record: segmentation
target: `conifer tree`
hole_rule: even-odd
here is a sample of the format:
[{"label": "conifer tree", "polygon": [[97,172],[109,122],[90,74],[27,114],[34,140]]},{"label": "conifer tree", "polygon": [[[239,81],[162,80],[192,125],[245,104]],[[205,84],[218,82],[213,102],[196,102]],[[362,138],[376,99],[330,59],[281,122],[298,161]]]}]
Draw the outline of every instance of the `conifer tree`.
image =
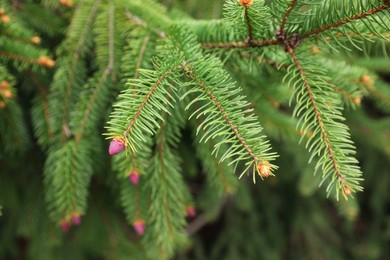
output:
[{"label": "conifer tree", "polygon": [[[390,111],[389,61],[390,41],[390,2],[386,0],[257,0],[191,1],[121,0],[34,0],[18,1],[2,0],[0,7],[0,207],[0,257],[43,259],[101,257],[111,259],[197,259],[320,258],[362,256],[385,257],[390,235],[381,235],[381,224],[390,229],[383,206],[389,203],[384,194],[389,183]],[[359,207],[368,207],[378,218],[370,223]],[[356,222],[370,228],[371,232],[352,229]],[[358,232],[364,233],[371,240],[363,245]],[[343,221],[343,225],[334,223],[334,215]],[[353,238],[345,245],[341,245],[347,237]],[[212,234],[213,242],[206,240]]]}]

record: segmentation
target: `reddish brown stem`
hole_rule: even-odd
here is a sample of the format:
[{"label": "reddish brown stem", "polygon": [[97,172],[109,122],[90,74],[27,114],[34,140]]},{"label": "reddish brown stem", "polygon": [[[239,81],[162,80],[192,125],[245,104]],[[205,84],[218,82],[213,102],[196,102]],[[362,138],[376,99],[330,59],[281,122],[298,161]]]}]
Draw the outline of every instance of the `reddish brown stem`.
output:
[{"label": "reddish brown stem", "polygon": [[250,18],[248,12],[248,8],[249,7],[245,6],[245,17],[248,30],[248,36],[247,41],[249,45],[251,45],[253,38],[252,26],[250,22]]},{"label": "reddish brown stem", "polygon": [[134,75],[134,79],[137,79],[139,75],[139,69],[141,66],[143,60],[147,45],[150,39],[150,37],[149,35],[145,37],[140,50],[139,53],[138,60],[137,58],[136,70]]},{"label": "reddish brown stem", "polygon": [[39,63],[37,59],[35,59],[28,58],[14,54],[3,52],[5,51],[0,51],[0,56],[6,57],[7,58],[24,62],[36,64],[40,64]]},{"label": "reddish brown stem", "polygon": [[283,17],[281,23],[279,30],[279,33],[282,34],[284,33],[284,28],[288,18],[290,16],[291,12],[297,1],[298,0],[292,0]]},{"label": "reddish brown stem", "polygon": [[226,42],[228,43],[222,42],[214,42],[216,43],[210,42],[204,42],[200,45],[204,48],[239,48],[258,47],[263,47],[273,45],[277,45],[278,43],[279,42],[275,39],[260,40],[256,39],[252,39],[250,43],[248,42]]}]

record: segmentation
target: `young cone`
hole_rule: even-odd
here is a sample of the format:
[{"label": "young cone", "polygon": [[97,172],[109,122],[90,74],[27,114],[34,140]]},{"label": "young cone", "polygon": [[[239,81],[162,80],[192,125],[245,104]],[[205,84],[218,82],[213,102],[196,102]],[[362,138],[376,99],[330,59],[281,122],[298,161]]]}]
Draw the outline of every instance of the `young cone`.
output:
[{"label": "young cone", "polygon": [[80,225],[81,221],[81,215],[78,213],[72,213],[71,216],[72,223],[75,225]]},{"label": "young cone", "polygon": [[130,172],[129,177],[128,175],[130,182],[131,180],[131,182],[135,187],[138,184],[140,176],[140,173],[138,169],[137,168],[133,168]]},{"label": "young cone", "polygon": [[196,216],[197,214],[196,209],[191,205],[189,206],[187,206],[186,209],[186,214],[187,216],[192,218]]},{"label": "young cone", "polygon": [[139,236],[142,236],[144,234],[145,228],[145,221],[141,219],[137,219],[139,220],[136,220],[133,224],[134,229]]},{"label": "young cone", "polygon": [[109,146],[109,154],[112,156],[120,153],[126,148],[126,144],[124,139],[122,138],[114,138],[111,142]]},{"label": "young cone", "polygon": [[63,232],[67,232],[68,231],[70,226],[68,221],[64,219],[62,221],[61,219],[60,225]]}]

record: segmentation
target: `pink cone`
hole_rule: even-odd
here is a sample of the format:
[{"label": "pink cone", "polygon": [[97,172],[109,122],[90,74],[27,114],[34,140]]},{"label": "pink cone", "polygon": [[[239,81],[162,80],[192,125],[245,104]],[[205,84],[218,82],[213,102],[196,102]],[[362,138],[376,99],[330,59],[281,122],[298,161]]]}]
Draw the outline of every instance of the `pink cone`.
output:
[{"label": "pink cone", "polygon": [[75,213],[71,215],[71,219],[73,224],[76,225],[80,225],[81,221],[81,215],[77,213]]},{"label": "pink cone", "polygon": [[196,216],[197,214],[197,213],[194,207],[192,206],[187,206],[186,209],[186,213],[188,217],[192,217],[192,218]]},{"label": "pink cone", "polygon": [[126,146],[125,143],[125,141],[121,138],[116,138],[112,140],[109,147],[109,154],[112,156],[118,154],[124,150]]},{"label": "pink cone", "polygon": [[138,183],[140,178],[140,174],[138,169],[137,168],[133,168],[130,173],[129,175],[129,179],[135,187]]},{"label": "pink cone", "polygon": [[144,234],[145,228],[145,224],[144,220],[140,219],[138,220],[136,220],[133,224],[134,229],[139,236],[142,236]]},{"label": "pink cone", "polygon": [[60,224],[61,228],[63,232],[67,232],[69,229],[69,224],[66,220],[62,220]]}]

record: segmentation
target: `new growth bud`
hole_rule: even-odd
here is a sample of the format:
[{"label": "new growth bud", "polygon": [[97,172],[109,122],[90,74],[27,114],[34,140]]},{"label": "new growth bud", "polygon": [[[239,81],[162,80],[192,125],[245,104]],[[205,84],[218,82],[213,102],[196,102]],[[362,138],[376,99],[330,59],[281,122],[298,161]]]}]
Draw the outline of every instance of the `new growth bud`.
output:
[{"label": "new growth bud", "polygon": [[359,78],[359,82],[366,86],[367,87],[372,87],[374,83],[374,81],[372,77],[368,75],[364,75]]},{"label": "new growth bud", "polygon": [[109,154],[112,156],[121,153],[126,147],[126,143],[124,139],[122,138],[114,138],[111,142],[109,146]]},{"label": "new growth bud", "polygon": [[3,81],[0,82],[0,89],[5,89],[9,87],[10,85],[8,81],[3,80]]},{"label": "new growth bud", "polygon": [[253,2],[253,0],[238,0],[240,4],[241,5],[247,7],[251,6]]},{"label": "new growth bud", "polygon": [[259,163],[257,166],[257,170],[259,175],[264,178],[265,177],[267,177],[271,175],[272,174],[270,165],[269,165],[268,161],[264,161],[266,162]]},{"label": "new growth bud", "polygon": [[341,188],[343,188],[343,192],[346,196],[350,196],[352,192],[349,186],[347,185],[345,185]]},{"label": "new growth bud", "polygon": [[13,94],[9,88],[10,85],[8,81],[3,81],[1,82],[0,83],[0,96],[1,96],[5,99],[9,99],[13,97]]},{"label": "new growth bud", "polygon": [[35,44],[39,44],[41,42],[41,38],[39,36],[35,36],[31,38],[30,41]]},{"label": "new growth bud", "polygon": [[354,99],[353,97],[353,101],[352,99],[353,103],[354,103],[358,105],[362,104],[361,103],[361,98],[359,97],[355,97]]},{"label": "new growth bud", "polygon": [[46,56],[42,56],[38,58],[37,63],[42,66],[49,68],[53,68],[55,65],[55,61],[50,58]]},{"label": "new growth bud", "polygon": [[8,15],[4,14],[6,15],[1,15],[0,17],[0,21],[5,24],[9,23],[11,20]]}]

